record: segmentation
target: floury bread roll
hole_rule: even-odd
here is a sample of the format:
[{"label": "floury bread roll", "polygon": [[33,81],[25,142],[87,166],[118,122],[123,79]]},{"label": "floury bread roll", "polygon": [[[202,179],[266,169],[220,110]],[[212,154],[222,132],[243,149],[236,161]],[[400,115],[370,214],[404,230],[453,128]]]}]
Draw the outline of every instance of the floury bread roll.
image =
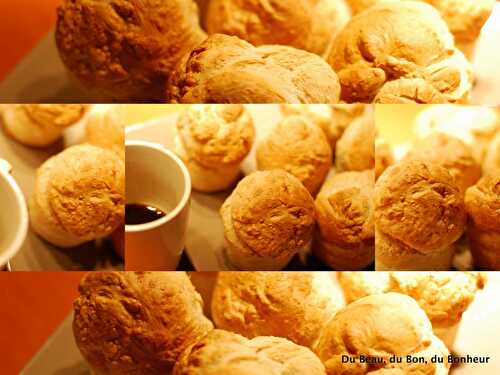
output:
[{"label": "floury bread roll", "polygon": [[362,270],[374,262],[374,222],[373,215],[374,211],[373,194],[375,179],[373,169],[362,172],[346,172],[335,174],[326,181],[315,201],[318,230],[316,237],[316,243],[313,251],[324,263],[337,270]]},{"label": "floury bread roll", "polygon": [[299,179],[312,195],[316,194],[323,183],[332,165],[332,152],[326,136],[319,127],[305,117],[294,115],[286,117],[273,127],[264,139],[258,145],[256,153],[257,169],[262,170],[282,169]]},{"label": "floury bread roll", "polygon": [[342,87],[341,98],[344,102],[415,103],[431,103],[454,102],[462,103],[468,100],[472,86],[471,67],[461,52],[455,48],[453,38],[438,11],[428,4],[412,1],[382,3],[369,8],[365,11],[353,17],[335,39],[328,61],[337,73]]},{"label": "floury bread roll", "polygon": [[367,113],[352,122],[344,132],[336,145],[335,160],[336,172],[348,171],[361,171],[375,168],[375,138],[376,132],[372,113]]},{"label": "floury bread roll", "polygon": [[348,21],[350,17],[350,11],[344,0],[300,0],[291,3],[285,0],[278,0],[266,5],[260,1],[252,0],[210,0],[206,20],[206,26],[209,33],[218,33],[238,36],[256,46],[270,44],[288,45],[300,49],[322,55],[326,52],[334,37]]},{"label": "floury bread roll", "polygon": [[80,352],[91,367],[95,375],[116,375],[120,374],[147,375],[168,374],[184,349],[198,340],[214,328],[212,324],[203,314],[201,298],[184,272],[90,272],[82,279],[79,289],[80,295],[74,303],[73,333]]},{"label": "floury bread roll", "polygon": [[340,303],[334,300],[333,284],[332,275],[327,272],[224,272],[219,274],[212,299],[212,316],[217,328],[235,332],[249,338],[260,336],[276,336],[283,337],[303,346],[312,347],[313,343],[326,323],[339,307]]},{"label": "floury bread roll", "polygon": [[98,104],[93,107],[86,121],[86,133],[87,143],[115,151],[117,153],[123,158],[125,157],[125,117],[123,105],[112,105]]},{"label": "floury bread roll", "polygon": [[147,0],[119,0],[115,1],[89,0],[64,0],[58,9],[57,15],[56,40],[60,56],[72,76],[94,100],[123,102],[132,101],[164,101],[164,89],[168,78],[182,56],[206,37],[200,26],[197,7],[193,0],[171,0],[167,1]]},{"label": "floury bread roll", "polygon": [[310,349],[300,346],[280,337],[257,337],[250,340],[237,334],[221,330],[213,330],[197,343],[192,345],[184,352],[174,368],[173,375],[250,375],[261,374],[284,375],[300,375],[304,374],[317,375],[325,375],[325,370],[323,365]]},{"label": "floury bread roll", "polygon": [[472,272],[377,272],[373,273],[367,272],[340,272],[338,277],[348,304],[368,295],[396,292],[408,295],[416,300],[419,305],[426,313],[432,324],[434,333],[451,349],[463,315],[473,301],[477,292],[485,287],[486,275],[482,273]]},{"label": "floury bread roll", "polygon": [[226,254],[230,262],[240,270],[279,270],[285,267],[294,255],[308,250],[311,242],[315,221],[314,202],[310,194],[297,178],[282,170],[255,172],[244,178],[222,205],[220,212],[222,217],[226,242]]},{"label": "floury bread roll", "polygon": [[326,62],[317,55],[288,46],[272,45],[256,47],[238,38],[220,34],[213,34],[183,58],[169,82],[168,95],[170,101],[174,103],[326,103],[337,103],[340,95],[340,87],[337,75]]},{"label": "floury bread roll", "polygon": [[492,173],[496,170],[500,170],[500,131],[498,131],[496,135],[493,139],[490,144],[483,163],[483,169],[484,173]]},{"label": "floury bread roll", "polygon": [[375,142],[375,179],[377,180],[387,168],[395,163],[395,156],[394,151],[392,145],[387,142],[381,138],[376,137]]},{"label": "floury bread roll", "polygon": [[464,193],[467,188],[475,184],[481,176],[481,167],[473,154],[471,147],[455,137],[441,133],[435,133],[416,143],[405,157],[424,161],[445,168],[454,178],[457,185]]},{"label": "floury bread roll", "polygon": [[496,169],[481,178],[478,183],[467,190],[465,197],[465,202],[470,221],[468,228],[469,239],[475,265],[482,269],[500,271],[500,169]]},{"label": "floury bread roll", "polygon": [[7,133],[17,141],[28,146],[41,147],[49,146],[58,140],[62,135],[64,129],[80,121],[84,115],[88,106],[81,104],[5,104],[2,113],[4,127]]},{"label": "floury bread roll", "polygon": [[400,162],[388,168],[377,181],[375,186],[376,270],[446,270],[450,268],[453,252],[453,245],[463,232],[465,228],[466,215],[463,196],[453,177],[442,167],[416,160],[409,159]]},{"label": "floury bread roll", "polygon": [[175,141],[175,151],[185,163],[190,173],[194,190],[206,192],[213,192],[225,190],[232,186],[240,175],[240,164],[250,151],[255,137],[255,131],[252,119],[243,105],[229,104],[214,104],[210,105],[194,105],[190,107],[181,114],[177,122]]},{"label": "floury bread roll", "polygon": [[37,171],[35,189],[28,203],[31,224],[34,231],[43,238],[54,245],[61,247],[71,247],[110,235],[113,231],[123,224],[124,218],[125,186],[125,174],[124,161],[115,152],[95,146],[84,144],[71,147],[47,160]]},{"label": "floury bread roll", "polygon": [[[425,313],[412,298],[402,294],[394,293],[388,293],[364,297],[348,305],[337,313],[323,329],[314,350],[324,364],[328,375],[347,374],[370,374],[374,373],[446,375],[449,371],[448,357],[449,352],[445,346],[433,333],[431,324]],[[426,363],[408,363],[405,358],[409,355],[415,357],[423,357],[427,359]],[[443,357],[443,363],[433,363],[429,360],[434,356]],[[390,357],[404,357],[401,363],[390,363]],[[360,361],[360,356],[371,357],[372,364]],[[343,361],[341,356],[348,356],[351,361]]]}]

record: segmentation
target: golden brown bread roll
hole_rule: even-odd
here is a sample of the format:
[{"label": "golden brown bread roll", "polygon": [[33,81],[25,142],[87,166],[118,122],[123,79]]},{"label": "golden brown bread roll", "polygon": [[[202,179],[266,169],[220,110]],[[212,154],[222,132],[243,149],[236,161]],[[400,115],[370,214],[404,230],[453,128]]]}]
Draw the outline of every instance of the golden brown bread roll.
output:
[{"label": "golden brown bread roll", "polygon": [[384,140],[380,138],[375,138],[375,179],[377,180],[387,168],[395,163],[395,157],[392,145],[388,143]]},{"label": "golden brown bread roll", "polygon": [[47,160],[37,171],[36,182],[34,192],[29,201],[30,222],[34,231],[48,242],[60,247],[72,247],[83,243],[110,235],[117,227],[123,224],[124,216],[125,188],[125,172],[124,161],[117,154],[112,151],[91,145],[84,144],[71,147]]},{"label": "golden brown bread roll", "polygon": [[483,169],[484,173],[493,173],[494,170],[500,169],[500,130],[493,139],[490,144],[483,163]]},{"label": "golden brown bread roll", "polygon": [[374,222],[373,218],[374,206],[373,198],[374,180],[374,173],[372,169],[362,172],[345,172],[334,175],[325,182],[315,201],[318,231],[314,248],[314,252],[318,258],[331,267],[338,270],[357,270],[364,269],[374,261]]},{"label": "golden brown bread roll", "polygon": [[112,375],[127,374],[156,375],[168,373],[181,354],[183,350],[213,329],[212,323],[203,315],[201,298],[184,272],[90,272],[82,280],[79,287],[80,295],[74,303],[73,333],[80,351],[95,373]]},{"label": "golden brown bread roll", "polygon": [[184,352],[174,368],[173,375],[252,375],[257,374],[290,375],[306,374],[317,375],[325,375],[325,369],[321,362],[308,348],[297,345],[281,337],[257,337],[249,340],[244,337],[234,333],[216,329],[207,334],[204,338],[197,343],[192,345]]},{"label": "golden brown bread roll", "polygon": [[349,9],[343,0],[301,0],[293,2],[278,0],[268,4],[254,0],[211,0],[209,4],[206,19],[206,26],[209,33],[218,33],[238,36],[256,46],[271,44],[287,45],[321,55],[325,53],[333,38],[347,22],[350,16]]},{"label": "golden brown bread roll", "polygon": [[89,107],[83,104],[5,104],[1,113],[5,130],[13,138],[17,141],[28,146],[39,147],[49,146],[58,140],[62,135],[64,129],[80,121]]},{"label": "golden brown bread roll", "polygon": [[125,157],[125,120],[124,109],[122,105],[107,105],[102,104],[98,105],[94,105],[86,121],[86,133],[87,143],[115,151],[117,153],[123,158]]},{"label": "golden brown bread roll", "polygon": [[478,290],[483,289],[487,279],[486,274],[475,272],[345,272],[339,272],[338,277],[348,303],[369,295],[393,292],[405,294],[415,299],[419,305],[426,313],[432,324],[434,332],[448,347],[452,348],[454,339],[463,315],[473,301]]},{"label": "golden brown bread roll", "polygon": [[292,47],[276,45],[255,47],[241,39],[220,34],[214,34],[186,55],[173,74],[169,83],[168,94],[169,100],[174,103],[321,103],[337,103],[340,95],[340,86],[337,76],[330,66],[318,56]]},{"label": "golden brown bread roll", "polygon": [[305,117],[295,115],[286,117],[274,126],[259,144],[256,152],[257,170],[265,170],[282,169],[295,176],[313,196],[317,193],[331,168],[332,162],[332,152],[326,136],[319,127]]},{"label": "golden brown bread roll", "polygon": [[463,54],[455,48],[452,36],[448,30],[447,26],[434,7],[424,3],[411,1],[380,3],[353,17],[335,39],[328,60],[338,75],[342,86],[341,99],[347,102],[369,102],[376,101],[382,103],[412,102],[425,103],[442,102],[443,98],[448,102],[464,102],[468,100],[472,85],[471,68]]},{"label": "golden brown bread roll", "polygon": [[205,38],[205,33],[200,29],[197,6],[192,0],[172,0],[168,1],[146,0],[116,0],[112,1],[90,0],[64,0],[58,9],[57,15],[56,40],[60,56],[72,76],[89,94],[95,102],[100,100],[121,102],[134,101],[164,101],[166,81],[180,58]]},{"label": "golden brown bread roll", "polygon": [[[431,325],[425,313],[412,298],[402,294],[394,293],[388,293],[364,297],[348,305],[337,313],[323,329],[318,342],[314,350],[324,364],[328,375],[345,374],[417,374],[444,375],[448,374],[449,366],[447,359],[449,353],[444,344],[433,334]],[[407,363],[404,357],[402,363],[390,363],[389,359],[393,356],[405,357],[408,355],[427,358],[427,363]],[[371,357],[377,361],[374,366],[360,361],[360,356]],[[444,363],[433,363],[429,360],[435,355],[444,358]],[[354,363],[350,361],[342,361],[342,356],[348,356]]]},{"label": "golden brown bread roll", "polygon": [[454,178],[457,185],[463,192],[469,187],[475,184],[477,180],[481,177],[481,167],[473,155],[472,149],[458,138],[441,133],[435,133],[417,142],[405,157],[421,160],[436,165],[444,167],[451,175]]},{"label": "golden brown bread roll", "polygon": [[295,254],[306,250],[310,244],[315,221],[314,202],[306,188],[292,175],[282,170],[255,172],[241,180],[237,186],[223,204],[220,211],[222,217],[226,242],[226,254],[230,262],[240,270],[278,270],[284,268]]},{"label": "golden brown bread roll", "polygon": [[323,326],[338,307],[339,303],[333,299],[331,274],[326,272],[224,272],[219,273],[212,300],[212,316],[217,328],[235,332],[249,338],[260,336],[277,336],[286,338],[300,345],[311,347]]},{"label": "golden brown bread roll", "polygon": [[240,174],[240,165],[250,151],[255,137],[255,131],[252,118],[249,113],[243,105],[229,104],[212,104],[210,105],[194,105],[185,110],[180,116],[177,122],[175,141],[175,151],[185,163],[190,173],[194,189],[205,192],[213,192],[225,190],[234,184]]},{"label": "golden brown bread roll", "polygon": [[335,164],[337,172],[350,171],[361,171],[375,168],[375,134],[376,132],[372,113],[366,113],[365,115],[358,118],[351,123],[344,132],[336,145]]}]

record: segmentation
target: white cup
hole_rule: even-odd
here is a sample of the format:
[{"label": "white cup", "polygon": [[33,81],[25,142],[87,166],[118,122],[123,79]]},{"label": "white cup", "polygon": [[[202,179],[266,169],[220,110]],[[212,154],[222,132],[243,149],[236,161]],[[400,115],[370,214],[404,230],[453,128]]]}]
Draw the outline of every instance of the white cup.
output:
[{"label": "white cup", "polygon": [[140,204],[152,206],[163,211],[166,215],[154,221],[148,223],[125,226],[125,270],[175,270],[180,260],[185,243],[191,192],[191,182],[188,170],[182,161],[171,151],[156,143],[141,141],[126,141],[126,203],[131,204]]},{"label": "white cup", "polygon": [[24,196],[13,177],[9,174],[11,167],[6,161],[0,159],[0,270],[9,267],[9,262],[21,248],[27,235],[29,221],[28,216],[27,208]]}]

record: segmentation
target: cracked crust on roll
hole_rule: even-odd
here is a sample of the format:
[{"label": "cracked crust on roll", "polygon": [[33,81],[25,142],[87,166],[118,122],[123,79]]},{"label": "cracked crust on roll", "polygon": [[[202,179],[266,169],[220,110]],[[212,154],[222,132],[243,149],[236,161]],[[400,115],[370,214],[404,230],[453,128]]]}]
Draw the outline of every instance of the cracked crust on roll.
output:
[{"label": "cracked crust on roll", "polygon": [[404,160],[388,168],[378,180],[375,186],[375,220],[378,230],[412,248],[424,253],[431,253],[436,250],[448,246],[457,240],[465,229],[466,214],[463,199],[463,195],[450,174],[442,167],[415,160]]},{"label": "cracked crust on roll", "polygon": [[330,317],[337,309],[339,304],[333,300],[331,290],[333,286],[331,277],[328,273],[316,272],[227,272],[219,274],[212,299],[212,316],[217,328],[235,332],[249,338],[260,336],[277,336],[286,338],[300,345],[311,347],[319,332]]},{"label": "cracked crust on roll", "polygon": [[465,204],[469,215],[474,222],[476,226],[484,230],[490,230],[500,233],[500,170],[495,170],[493,173],[484,175],[478,182],[478,183],[467,190],[465,197]]},{"label": "cracked crust on roll", "polygon": [[264,374],[282,375],[295,374],[325,375],[325,369],[320,360],[307,348],[293,343],[281,337],[270,337],[266,336],[258,337],[249,340],[244,337],[234,333],[216,329],[212,331],[197,343],[191,346],[184,352],[174,368],[173,375],[241,375]]},{"label": "cracked crust on roll", "polygon": [[213,325],[203,314],[201,297],[195,290],[185,272],[93,272],[88,274],[82,279],[79,289],[80,295],[74,303],[73,333],[80,352],[95,371],[112,375],[125,374],[133,374],[155,375],[169,372],[179,357],[183,350],[213,329]]},{"label": "cracked crust on roll", "polygon": [[172,0],[168,1],[150,0],[64,0],[58,9],[57,15],[56,40],[61,58],[73,77],[95,98],[118,101],[157,101],[164,100],[164,87],[175,66],[182,56],[206,37],[200,27],[197,6],[193,0]]},{"label": "cracked crust on roll", "polygon": [[296,177],[313,196],[317,193],[331,168],[332,162],[332,152],[326,137],[319,127],[304,117],[295,115],[286,117],[272,128],[265,139],[259,143],[256,153],[257,170],[265,170],[282,169]]},{"label": "cracked crust on roll", "polygon": [[213,34],[183,58],[172,76],[167,90],[169,101],[175,103],[337,103],[340,95],[340,85],[337,76],[328,64],[317,55],[288,46],[270,45],[256,47],[238,38],[220,34]]}]

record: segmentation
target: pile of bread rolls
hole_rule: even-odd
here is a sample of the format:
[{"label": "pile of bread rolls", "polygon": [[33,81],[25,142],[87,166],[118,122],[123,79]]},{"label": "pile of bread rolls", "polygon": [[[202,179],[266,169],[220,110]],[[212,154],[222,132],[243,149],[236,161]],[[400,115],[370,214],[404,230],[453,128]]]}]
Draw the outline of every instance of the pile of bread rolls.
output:
[{"label": "pile of bread rolls", "polygon": [[342,102],[415,103],[463,103],[469,101],[473,80],[472,69],[467,57],[472,55],[473,46],[494,5],[494,0],[358,0],[299,0],[292,3],[282,0],[267,2],[255,0],[210,0],[201,2],[202,15],[193,0],[145,1],[126,0],[114,1],[62,0],[57,15],[56,40],[60,55],[71,77],[96,101],[144,102],[149,101],[184,103],[334,103]]},{"label": "pile of bread rolls", "polygon": [[[99,375],[128,374],[189,374],[210,375],[221,374],[332,375],[343,373],[369,374],[377,367],[379,371],[401,373],[448,374],[450,366],[448,356],[453,346],[452,336],[442,333],[447,329],[455,330],[478,290],[484,288],[484,275],[472,273],[338,273],[341,289],[334,273],[319,272],[227,272],[217,275],[212,297],[205,296],[205,302],[211,306],[211,321],[203,312],[203,301],[187,274],[182,272],[94,272],[86,275],[79,286],[80,295],[74,304],[73,332],[80,351],[94,373]],[[406,356],[430,358],[434,356],[443,357],[443,363],[407,363]],[[400,364],[389,360],[393,356],[405,358]],[[197,277],[192,280],[205,284],[210,281]],[[362,357],[368,358],[377,365],[363,363]]]}]

